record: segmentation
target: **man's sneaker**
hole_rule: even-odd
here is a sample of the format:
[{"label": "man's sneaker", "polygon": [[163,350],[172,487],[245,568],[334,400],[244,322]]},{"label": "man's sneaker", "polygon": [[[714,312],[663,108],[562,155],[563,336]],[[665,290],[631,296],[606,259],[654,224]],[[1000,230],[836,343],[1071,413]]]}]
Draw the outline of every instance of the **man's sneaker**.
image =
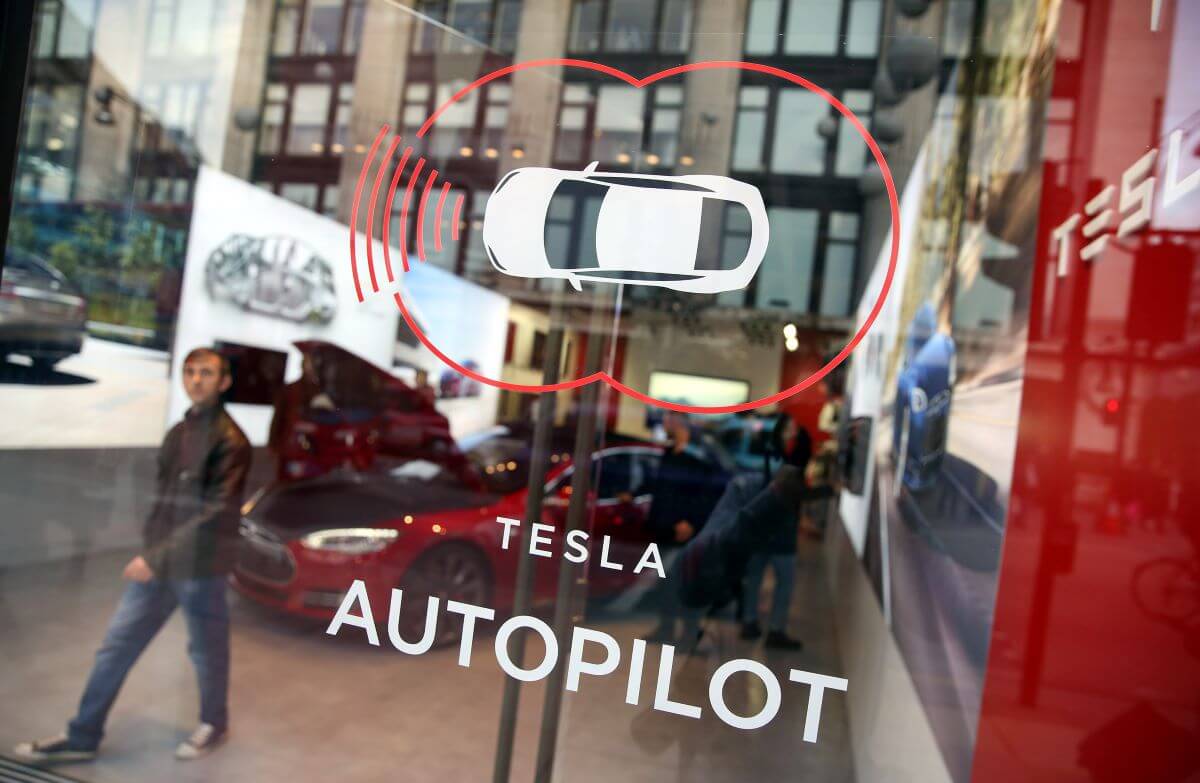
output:
[{"label": "man's sneaker", "polygon": [[743,623],[739,637],[743,640],[754,640],[760,638],[762,634],[761,628],[758,622],[754,621]]},{"label": "man's sneaker", "polygon": [[765,642],[766,647],[783,650],[799,651],[804,646],[801,641],[789,637],[785,632],[777,630],[773,630],[768,632]]},{"label": "man's sneaker", "polygon": [[191,736],[177,747],[175,754],[176,758],[182,760],[193,760],[207,754],[227,738],[228,731],[218,731],[213,725],[206,723],[201,723],[194,731]]},{"label": "man's sneaker", "polygon": [[96,754],[94,749],[82,748],[71,744],[64,733],[54,737],[35,741],[21,743],[15,746],[13,750],[14,755],[20,760],[38,763],[62,763],[92,760]]}]

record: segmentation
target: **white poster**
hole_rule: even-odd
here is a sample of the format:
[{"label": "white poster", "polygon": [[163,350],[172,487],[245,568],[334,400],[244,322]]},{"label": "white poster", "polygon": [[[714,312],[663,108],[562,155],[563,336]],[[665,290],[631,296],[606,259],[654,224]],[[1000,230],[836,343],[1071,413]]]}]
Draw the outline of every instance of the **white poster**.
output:
[{"label": "white poster", "polygon": [[[220,342],[286,353],[286,381],[300,376],[300,355],[293,343],[302,340],[321,340],[337,345],[382,368],[391,370],[399,313],[391,296],[376,295],[358,303],[348,260],[347,227],[218,170],[202,166],[197,181],[173,356],[172,379],[179,379],[182,360],[191,349]],[[265,445],[273,412],[271,405],[230,404],[228,409],[254,445]],[[167,415],[168,427],[180,418],[189,404],[181,385],[173,381]],[[376,241],[372,252],[381,257],[382,245]]]}]

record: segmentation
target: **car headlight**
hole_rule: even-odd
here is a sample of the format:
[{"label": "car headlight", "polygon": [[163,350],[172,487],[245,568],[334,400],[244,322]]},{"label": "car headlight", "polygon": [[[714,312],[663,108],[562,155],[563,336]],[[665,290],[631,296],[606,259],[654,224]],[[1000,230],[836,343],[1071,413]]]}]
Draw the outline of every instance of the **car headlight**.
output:
[{"label": "car headlight", "polygon": [[392,529],[362,528],[348,528],[315,531],[301,538],[301,545],[308,549],[340,552],[348,554],[361,554],[375,552],[382,550],[399,536],[399,531]]}]

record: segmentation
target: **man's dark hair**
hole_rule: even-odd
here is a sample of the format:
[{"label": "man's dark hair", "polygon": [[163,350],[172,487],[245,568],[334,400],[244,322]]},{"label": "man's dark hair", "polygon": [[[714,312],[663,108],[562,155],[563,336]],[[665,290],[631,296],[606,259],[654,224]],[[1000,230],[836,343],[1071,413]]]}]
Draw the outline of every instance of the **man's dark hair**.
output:
[{"label": "man's dark hair", "polygon": [[198,358],[210,356],[214,357],[218,360],[222,377],[231,377],[232,373],[229,359],[215,348],[206,346],[200,346],[191,350],[185,357],[182,366],[186,366],[190,362]]}]

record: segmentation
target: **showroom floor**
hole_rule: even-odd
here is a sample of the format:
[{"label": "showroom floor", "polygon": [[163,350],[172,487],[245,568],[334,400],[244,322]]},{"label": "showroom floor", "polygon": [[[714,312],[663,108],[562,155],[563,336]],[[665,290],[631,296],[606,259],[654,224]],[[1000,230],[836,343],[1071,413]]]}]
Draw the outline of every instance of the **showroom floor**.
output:
[{"label": "showroom floor", "polygon": [[[369,646],[353,629],[335,639],[323,634],[324,626],[295,622],[233,597],[234,665],[231,693],[232,733],[229,743],[209,757],[188,764],[174,761],[172,749],[193,727],[197,708],[193,673],[185,653],[186,635],[181,617],[175,615],[132,672],[112,712],[102,756],[92,763],[63,766],[62,773],[83,781],[372,781],[386,779],[451,782],[491,780],[502,680],[488,635],[477,636],[471,667],[458,667],[455,648],[413,657]],[[733,623],[716,623],[710,655],[677,662],[670,698],[703,706],[699,721],[649,710],[658,649],[648,651],[640,708],[624,704],[625,665],[609,678],[585,678],[579,693],[565,694],[556,781],[665,781],[818,780],[829,783],[854,780],[842,695],[827,693],[816,744],[801,742],[808,688],[785,681],[788,667],[832,675],[841,674],[819,545],[802,548],[791,630],[807,641],[803,653],[765,655],[761,646],[739,641]],[[20,740],[56,734],[74,708],[91,658],[121,589],[119,574],[128,553],[110,553],[83,559],[0,570],[0,657],[6,664],[0,687],[0,754]],[[760,659],[782,678],[782,709],[771,725],[749,733],[718,722],[707,703],[708,675],[723,661],[739,657]],[[537,682],[523,687],[512,780],[531,780],[544,690]],[[634,610],[599,609],[585,623],[616,636],[623,652],[654,624],[645,602],[621,599]],[[727,684],[729,706],[745,713],[762,695],[740,676]]]}]

